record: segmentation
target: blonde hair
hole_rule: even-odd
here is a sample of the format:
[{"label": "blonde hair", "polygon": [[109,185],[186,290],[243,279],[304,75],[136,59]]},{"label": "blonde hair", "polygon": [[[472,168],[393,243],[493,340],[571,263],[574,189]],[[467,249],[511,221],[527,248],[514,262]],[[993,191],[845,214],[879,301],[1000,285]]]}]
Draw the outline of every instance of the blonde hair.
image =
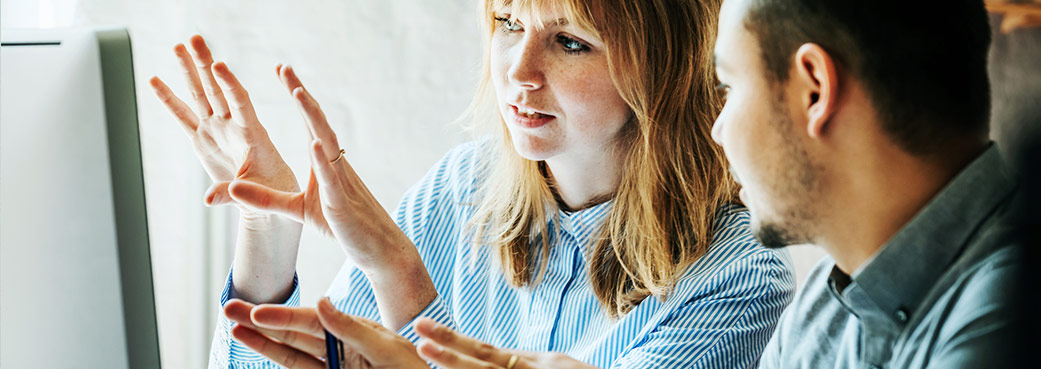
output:
[{"label": "blonde hair", "polygon": [[475,125],[497,122],[491,126],[499,140],[484,159],[484,174],[478,183],[474,215],[469,223],[476,243],[491,247],[509,282],[517,287],[537,284],[546,271],[550,244],[548,221],[559,209],[543,163],[525,159],[515,151],[508,130],[496,107],[489,66],[491,37],[495,31],[494,10],[503,5],[538,16],[535,10],[553,6],[571,23],[595,33],[604,42],[612,80],[634,115],[619,142],[626,155],[621,179],[611,209],[588,256],[591,284],[595,294],[611,317],[621,317],[651,294],[665,298],[686,268],[707,252],[712,236],[712,225],[720,207],[735,200],[736,186],[731,179],[722,149],[711,140],[711,126],[722,106],[716,92],[712,53],[720,0],[485,0],[479,8],[486,37],[483,72],[478,91],[469,111]]}]

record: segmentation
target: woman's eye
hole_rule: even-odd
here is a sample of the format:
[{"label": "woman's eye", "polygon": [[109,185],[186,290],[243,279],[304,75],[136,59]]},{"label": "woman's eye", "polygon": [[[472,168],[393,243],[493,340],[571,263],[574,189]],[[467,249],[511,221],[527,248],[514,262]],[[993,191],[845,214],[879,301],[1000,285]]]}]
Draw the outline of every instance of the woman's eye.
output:
[{"label": "woman's eye", "polygon": [[590,47],[584,44],[579,41],[572,38],[565,36],[561,35],[557,37],[558,44],[559,43],[565,52],[569,54],[577,54],[583,52],[587,52],[591,50]]},{"label": "woman's eye", "polygon": [[510,19],[506,17],[494,17],[495,21],[499,24],[499,28],[506,32],[518,32],[523,31],[523,27],[517,22],[515,22]]}]

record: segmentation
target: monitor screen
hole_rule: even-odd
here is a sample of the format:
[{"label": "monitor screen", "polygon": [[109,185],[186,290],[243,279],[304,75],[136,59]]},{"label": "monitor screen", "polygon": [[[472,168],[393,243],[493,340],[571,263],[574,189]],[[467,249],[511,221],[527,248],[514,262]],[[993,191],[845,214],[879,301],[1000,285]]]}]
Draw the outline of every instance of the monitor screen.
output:
[{"label": "monitor screen", "polygon": [[130,43],[125,28],[92,28],[88,29],[3,30],[0,58],[0,296],[0,368],[159,368],[159,354],[148,237]]}]

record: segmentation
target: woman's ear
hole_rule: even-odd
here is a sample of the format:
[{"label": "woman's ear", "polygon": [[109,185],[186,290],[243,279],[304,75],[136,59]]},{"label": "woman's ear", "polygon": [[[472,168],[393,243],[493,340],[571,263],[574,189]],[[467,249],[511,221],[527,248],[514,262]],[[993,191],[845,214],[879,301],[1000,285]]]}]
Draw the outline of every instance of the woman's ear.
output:
[{"label": "woman's ear", "polygon": [[824,133],[837,105],[839,89],[839,80],[834,60],[823,48],[816,44],[808,43],[803,45],[796,51],[793,67],[792,79],[795,96],[801,101],[801,108],[805,109],[807,120],[807,132],[811,138],[820,138]]}]

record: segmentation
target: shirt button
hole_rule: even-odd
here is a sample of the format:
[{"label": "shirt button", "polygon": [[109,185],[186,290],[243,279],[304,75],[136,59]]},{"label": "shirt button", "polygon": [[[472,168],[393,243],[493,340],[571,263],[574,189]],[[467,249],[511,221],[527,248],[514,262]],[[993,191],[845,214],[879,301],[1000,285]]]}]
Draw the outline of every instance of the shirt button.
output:
[{"label": "shirt button", "polygon": [[902,323],[906,323],[908,319],[908,314],[902,309],[896,311],[894,315],[897,320]]}]

